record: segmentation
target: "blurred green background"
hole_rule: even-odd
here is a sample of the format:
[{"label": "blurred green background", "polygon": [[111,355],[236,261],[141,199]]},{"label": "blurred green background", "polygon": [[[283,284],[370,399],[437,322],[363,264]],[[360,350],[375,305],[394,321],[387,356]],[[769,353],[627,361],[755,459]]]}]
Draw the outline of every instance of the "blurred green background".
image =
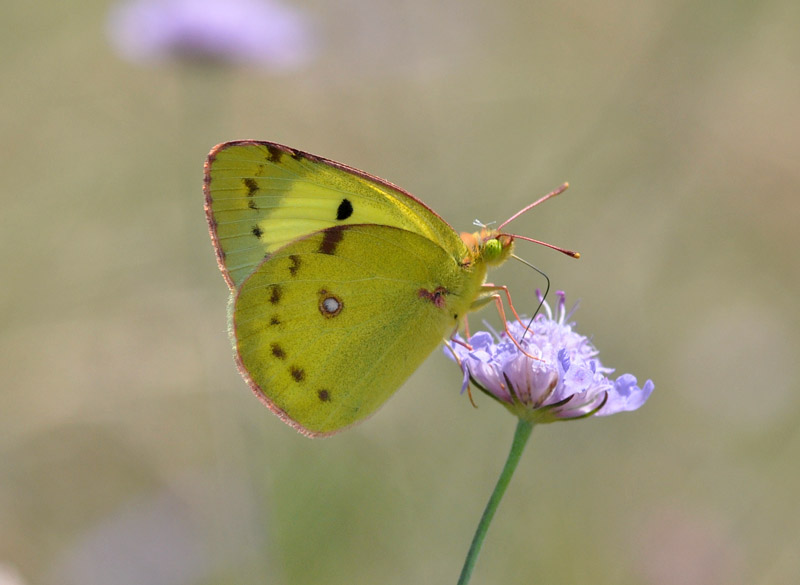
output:
[{"label": "blurred green background", "polygon": [[[605,364],[656,382],[655,394],[639,412],[537,428],[489,534],[472,583],[781,584],[800,580],[800,493],[798,252],[800,215],[800,5],[794,0],[747,2],[623,0],[588,2],[298,0],[291,5],[314,33],[306,60],[290,68],[130,62],[116,52],[108,36],[109,1],[4,5],[0,95],[0,169],[2,176],[0,327],[0,584],[358,584],[455,583],[473,531],[509,448],[515,420],[480,395],[477,410],[459,393],[460,373],[438,350],[383,409],[360,426],[328,440],[307,440],[259,405],[235,370],[226,333],[227,289],[216,266],[203,214],[202,167],[206,152],[220,141],[249,137],[280,142],[378,174],[421,197],[458,229],[504,218],[567,179],[569,192],[515,221],[514,232],[582,251],[579,262],[523,242],[516,251],[545,271],[572,302],[579,299],[578,330],[593,337]],[[509,286],[519,308],[530,312],[539,276],[517,263],[508,263],[491,277]],[[499,321],[490,309],[472,323]]]}]

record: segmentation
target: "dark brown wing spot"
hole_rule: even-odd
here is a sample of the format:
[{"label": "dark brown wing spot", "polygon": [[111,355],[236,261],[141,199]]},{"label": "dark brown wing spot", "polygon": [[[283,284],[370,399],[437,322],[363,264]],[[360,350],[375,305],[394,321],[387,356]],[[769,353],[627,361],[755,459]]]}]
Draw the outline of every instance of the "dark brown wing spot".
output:
[{"label": "dark brown wing spot", "polygon": [[322,389],[317,392],[319,400],[323,402],[327,402],[331,399],[329,390],[324,389]]},{"label": "dark brown wing spot", "polygon": [[323,231],[323,238],[319,248],[319,252],[325,254],[334,255],[337,247],[343,238],[343,233],[346,226],[334,226]]},{"label": "dark brown wing spot", "polygon": [[270,295],[269,302],[274,305],[278,304],[280,302],[282,295],[282,289],[278,284],[274,284],[270,286]]},{"label": "dark brown wing spot", "polygon": [[252,178],[243,178],[242,182],[247,190],[247,197],[252,198],[259,189],[258,183]]},{"label": "dark brown wing spot", "polygon": [[258,208],[254,200],[252,199],[250,199],[248,203],[248,207],[253,210],[257,210]]},{"label": "dark brown wing spot", "polygon": [[260,239],[263,234],[263,230],[257,225],[253,227],[251,231],[254,236],[259,239]]},{"label": "dark brown wing spot", "polygon": [[267,145],[268,154],[267,161],[274,163],[280,163],[281,158],[283,154],[282,150],[276,146],[272,145]]},{"label": "dark brown wing spot", "polygon": [[276,316],[272,316],[269,323],[272,326],[276,326],[281,324],[281,323],[280,319]]},{"label": "dark brown wing spot", "polygon": [[300,256],[293,254],[288,257],[292,263],[290,267],[289,266],[289,271],[291,276],[295,276],[300,267],[301,263]]},{"label": "dark brown wing spot", "polygon": [[286,358],[286,354],[282,347],[277,343],[271,343],[271,352],[273,356],[277,358],[282,360]]},{"label": "dark brown wing spot", "polygon": [[303,369],[296,366],[291,366],[289,370],[292,377],[297,383],[302,382],[305,378],[305,373]]},{"label": "dark brown wing spot", "polygon": [[345,198],[341,202],[337,209],[337,213],[336,220],[342,221],[349,218],[353,213],[353,207],[350,201]]}]

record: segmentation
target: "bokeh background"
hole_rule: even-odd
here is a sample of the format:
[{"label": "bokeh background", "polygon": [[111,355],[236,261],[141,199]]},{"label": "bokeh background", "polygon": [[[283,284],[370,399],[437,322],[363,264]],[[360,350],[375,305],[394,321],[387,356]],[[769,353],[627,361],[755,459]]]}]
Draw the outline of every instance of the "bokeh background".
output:
[{"label": "bokeh background", "polygon": [[[202,166],[207,151],[218,142],[242,137],[272,140],[350,164],[391,180],[418,195],[459,229],[504,218],[567,179],[569,192],[515,221],[515,232],[582,251],[579,262],[524,242],[517,249],[580,304],[578,330],[592,335],[605,363],[657,384],[651,399],[639,412],[537,428],[487,538],[472,583],[723,584],[789,584],[800,580],[800,444],[798,258],[800,211],[800,5],[794,0],[743,2],[627,0],[547,2],[456,0],[282,0],[235,24],[244,31],[209,47],[198,32],[208,9],[219,37],[236,2],[158,15],[157,7],[84,0],[5,4],[0,66],[0,251],[0,582],[4,585],[130,585],[455,583],[473,531],[509,448],[515,420],[480,395],[477,410],[459,393],[460,373],[438,350],[385,407],[364,424],[331,439],[309,441],[261,407],[235,371],[225,328],[227,289],[218,272],[203,215]],[[541,278],[518,263],[509,263],[491,277],[510,286],[517,307],[530,312]],[[489,309],[480,316],[497,325],[497,316]]]}]

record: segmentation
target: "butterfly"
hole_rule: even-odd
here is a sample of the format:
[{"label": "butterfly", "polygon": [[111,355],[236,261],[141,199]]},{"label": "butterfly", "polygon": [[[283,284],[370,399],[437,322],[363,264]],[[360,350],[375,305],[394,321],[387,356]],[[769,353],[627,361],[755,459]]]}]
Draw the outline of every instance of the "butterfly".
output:
[{"label": "butterfly", "polygon": [[[327,436],[361,421],[383,404],[444,338],[456,332],[467,313],[499,298],[499,291],[507,289],[485,283],[488,268],[500,264],[511,256],[515,237],[496,229],[460,234],[424,203],[391,183],[346,165],[275,143],[246,140],[222,143],[212,149],[205,163],[205,211],[220,270],[231,291],[229,306],[229,332],[239,371],[259,399],[288,424],[307,436]],[[565,189],[567,184],[527,208]]]}]

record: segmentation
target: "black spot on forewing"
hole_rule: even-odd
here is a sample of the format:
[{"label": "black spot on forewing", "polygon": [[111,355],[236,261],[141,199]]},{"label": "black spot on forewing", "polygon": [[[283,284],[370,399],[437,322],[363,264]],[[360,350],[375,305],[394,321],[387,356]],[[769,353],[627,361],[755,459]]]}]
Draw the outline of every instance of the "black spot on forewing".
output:
[{"label": "black spot on forewing", "polygon": [[258,225],[254,225],[251,231],[251,232],[256,238],[260,239],[263,234],[263,230]]},{"label": "black spot on forewing", "polygon": [[300,256],[293,254],[288,257],[292,263],[289,267],[289,271],[291,276],[295,276],[300,267],[301,263]]},{"label": "black spot on forewing", "polygon": [[345,198],[341,202],[337,209],[336,220],[342,221],[349,218],[353,213],[353,207],[350,201]]},{"label": "black spot on forewing", "polygon": [[330,393],[328,390],[324,389],[320,389],[317,393],[319,400],[323,402],[327,402],[331,400]]},{"label": "black spot on forewing", "polygon": [[273,315],[270,320],[269,323],[270,326],[276,326],[281,324],[281,322],[277,315]]},{"label": "black spot on forewing", "polygon": [[325,254],[334,255],[336,251],[336,248],[343,238],[343,233],[346,226],[334,226],[323,231],[323,238],[319,248],[319,252]]}]

